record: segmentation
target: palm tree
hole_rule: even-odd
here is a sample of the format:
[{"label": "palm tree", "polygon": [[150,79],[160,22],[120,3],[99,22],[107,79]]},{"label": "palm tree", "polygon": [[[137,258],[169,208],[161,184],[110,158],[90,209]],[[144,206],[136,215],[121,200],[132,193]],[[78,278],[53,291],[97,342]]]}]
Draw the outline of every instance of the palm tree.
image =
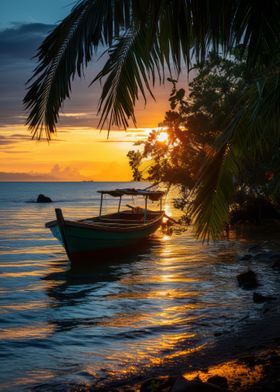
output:
[{"label": "palm tree", "polygon": [[60,109],[65,98],[70,96],[72,81],[76,75],[81,76],[85,68],[96,53],[96,49],[101,46],[107,48],[108,60],[103,68],[93,81],[105,79],[99,103],[100,123],[102,128],[108,120],[108,130],[113,125],[127,127],[129,119],[136,123],[134,107],[140,93],[146,101],[147,92],[153,97],[152,88],[156,78],[164,83],[166,70],[179,74],[183,66],[190,69],[193,61],[203,61],[209,50],[229,56],[232,47],[239,45],[243,47],[247,57],[248,70],[256,70],[258,77],[246,91],[241,99],[241,109],[238,117],[229,125],[228,130],[217,143],[217,152],[206,165],[196,189],[192,212],[199,235],[216,237],[226,221],[233,183],[233,175],[237,175],[244,154],[255,154],[274,138],[279,139],[279,66],[278,59],[280,35],[280,0],[270,0],[269,5],[260,1],[250,0],[152,0],[80,0],[70,13],[47,37],[37,51],[38,65],[28,83],[28,91],[24,99],[24,104],[29,114],[27,122],[35,137],[40,138],[44,132],[49,139],[55,131]]}]

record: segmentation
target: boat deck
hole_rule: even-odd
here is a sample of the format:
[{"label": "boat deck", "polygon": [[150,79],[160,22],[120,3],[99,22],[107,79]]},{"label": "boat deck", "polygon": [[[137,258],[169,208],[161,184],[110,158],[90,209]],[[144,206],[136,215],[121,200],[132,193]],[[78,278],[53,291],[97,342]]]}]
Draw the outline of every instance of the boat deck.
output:
[{"label": "boat deck", "polygon": [[[132,225],[144,223],[145,219],[144,217],[143,210],[138,211],[140,212],[126,211],[122,211],[117,213],[100,216],[81,220],[80,222],[87,223],[87,224],[92,223],[101,223],[106,225],[109,224]],[[160,214],[160,212],[156,211],[148,211],[147,214],[145,223],[147,223],[152,220]]]}]

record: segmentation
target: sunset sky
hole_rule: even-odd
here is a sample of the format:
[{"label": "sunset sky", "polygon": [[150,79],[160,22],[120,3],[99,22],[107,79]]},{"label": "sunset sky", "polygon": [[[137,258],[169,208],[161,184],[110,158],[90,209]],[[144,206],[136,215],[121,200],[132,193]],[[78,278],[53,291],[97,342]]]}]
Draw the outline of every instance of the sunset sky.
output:
[{"label": "sunset sky", "polygon": [[156,86],[155,94],[157,101],[149,100],[145,109],[143,100],[138,103],[136,113],[138,129],[112,131],[108,141],[106,129],[100,133],[97,127],[98,119],[96,115],[97,105],[100,93],[100,87],[98,83],[88,89],[89,83],[97,73],[102,63],[93,62],[87,70],[86,78],[76,80],[73,86],[71,100],[65,102],[58,126],[58,132],[55,138],[50,142],[32,140],[29,132],[25,124],[25,115],[22,105],[26,81],[30,76],[35,65],[34,54],[36,49],[47,33],[60,20],[67,14],[75,2],[68,0],[50,0],[46,1],[30,0],[11,0],[1,3],[0,22],[0,175],[0,181],[47,181],[56,180],[75,181],[92,179],[97,181],[130,180],[131,174],[126,156],[127,152],[133,147],[133,142],[148,135],[148,129],[155,127],[163,120],[164,114],[168,107],[168,98],[171,88],[170,83],[165,86]]}]

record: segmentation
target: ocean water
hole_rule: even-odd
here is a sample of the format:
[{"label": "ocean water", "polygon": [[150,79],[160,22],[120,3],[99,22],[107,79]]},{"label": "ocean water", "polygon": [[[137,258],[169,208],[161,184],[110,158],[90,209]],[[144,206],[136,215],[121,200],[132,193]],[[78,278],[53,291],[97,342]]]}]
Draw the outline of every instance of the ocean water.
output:
[{"label": "ocean water", "polygon": [[[171,362],[196,350],[201,350],[213,341],[214,334],[230,329],[245,317],[254,317],[260,308],[252,303],[252,293],[238,288],[235,275],[246,270],[248,263],[236,260],[236,255],[244,251],[253,240],[243,238],[203,245],[193,237],[191,230],[175,233],[169,236],[158,230],[143,247],[135,249],[132,255],[110,261],[96,260],[94,265],[73,270],[62,247],[44,226],[46,221],[54,219],[54,207],[62,207],[65,217],[74,219],[93,216],[98,213],[99,197],[95,190],[115,187],[142,186],[146,184],[124,183],[0,183],[0,391],[36,391],[75,390],[73,386],[105,386],[115,380],[121,380],[140,372],[148,374],[151,369]],[[265,264],[253,263],[253,269],[262,276],[262,292],[272,294],[279,290],[279,277]],[[49,204],[38,204],[34,202],[39,192],[49,196],[56,202]],[[168,196],[165,207],[168,214],[177,217],[179,212],[172,208],[172,196]],[[104,212],[116,209],[117,201],[105,199]],[[126,202],[138,204],[129,197]]]}]

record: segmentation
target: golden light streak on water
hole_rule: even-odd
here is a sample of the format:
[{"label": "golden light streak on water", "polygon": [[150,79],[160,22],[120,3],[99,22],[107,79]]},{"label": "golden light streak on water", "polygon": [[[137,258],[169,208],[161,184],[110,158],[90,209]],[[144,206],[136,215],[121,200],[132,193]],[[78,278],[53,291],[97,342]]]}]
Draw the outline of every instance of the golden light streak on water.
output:
[{"label": "golden light streak on water", "polygon": [[[248,243],[222,241],[218,243],[203,246],[189,232],[166,235],[159,230],[141,249],[137,249],[127,258],[103,264],[103,260],[93,260],[95,265],[71,270],[64,250],[44,226],[45,222],[54,219],[54,207],[61,207],[66,217],[79,219],[97,214],[99,198],[96,193],[96,189],[112,188],[112,184],[83,183],[67,184],[9,184],[6,189],[0,186],[0,307],[2,312],[1,323],[1,354],[4,358],[0,368],[4,385],[10,379],[9,372],[13,372],[13,379],[17,380],[17,390],[23,390],[23,384],[32,389],[37,384],[54,383],[57,387],[67,381],[87,385],[88,380],[107,380],[120,379],[152,368],[202,350],[206,341],[211,343],[215,332],[229,328],[238,319],[252,312],[252,296],[238,288],[235,277],[244,267],[244,262],[235,259],[238,253],[248,247]],[[28,202],[39,193],[50,195],[57,202],[53,205],[40,205]],[[271,296],[278,292],[275,275],[272,270],[264,285]],[[258,262],[253,268],[264,278],[269,270]],[[114,211],[117,207],[117,202],[105,201],[104,212]],[[178,212],[174,211],[169,198],[165,210],[176,219]],[[140,184],[114,184],[113,187],[138,187]]]},{"label": "golden light streak on water", "polygon": [[[145,346],[141,345],[136,346],[133,353],[127,352],[122,359],[122,366],[117,371],[113,370],[109,370],[108,373],[112,378],[121,378],[127,375],[131,375],[139,370],[140,363],[143,368],[147,368],[161,365],[165,362],[184,355],[189,355],[193,353],[198,352],[204,348],[207,344],[202,344],[195,347],[177,351],[176,353],[171,353],[172,349],[181,342],[195,337],[197,335],[190,333],[183,333],[176,335],[171,335],[165,334],[158,338],[155,345],[148,339],[146,342]],[[110,359],[114,361],[115,359],[113,354]],[[162,355],[163,351],[167,354]]]},{"label": "golden light streak on water", "polygon": [[24,327],[14,327],[10,328],[0,329],[0,338],[4,340],[17,340],[36,339],[40,339],[45,338],[53,333],[55,329],[53,325],[50,325],[37,323],[35,324],[31,324]]},{"label": "golden light streak on water", "polygon": [[0,314],[3,314],[16,311],[21,311],[37,310],[45,308],[49,307],[48,306],[47,304],[43,303],[40,301],[33,301],[31,302],[26,302],[22,303],[14,304],[3,305],[0,309]]},{"label": "golden light streak on water", "polygon": [[107,297],[108,300],[115,300],[124,298],[131,299],[142,299],[145,297],[146,299],[161,298],[159,299],[168,301],[172,299],[188,298],[189,297],[196,296],[201,292],[193,290],[190,292],[173,288],[172,287],[167,290],[160,289],[158,290],[149,290],[144,293],[140,290],[139,292],[135,291],[122,292],[114,294],[109,294]]},{"label": "golden light streak on water", "polygon": [[192,348],[184,350],[178,351],[167,356],[166,358],[168,359],[172,359],[177,358],[181,356],[184,356],[199,352],[207,346],[206,342],[205,344],[200,345],[194,348]]}]

